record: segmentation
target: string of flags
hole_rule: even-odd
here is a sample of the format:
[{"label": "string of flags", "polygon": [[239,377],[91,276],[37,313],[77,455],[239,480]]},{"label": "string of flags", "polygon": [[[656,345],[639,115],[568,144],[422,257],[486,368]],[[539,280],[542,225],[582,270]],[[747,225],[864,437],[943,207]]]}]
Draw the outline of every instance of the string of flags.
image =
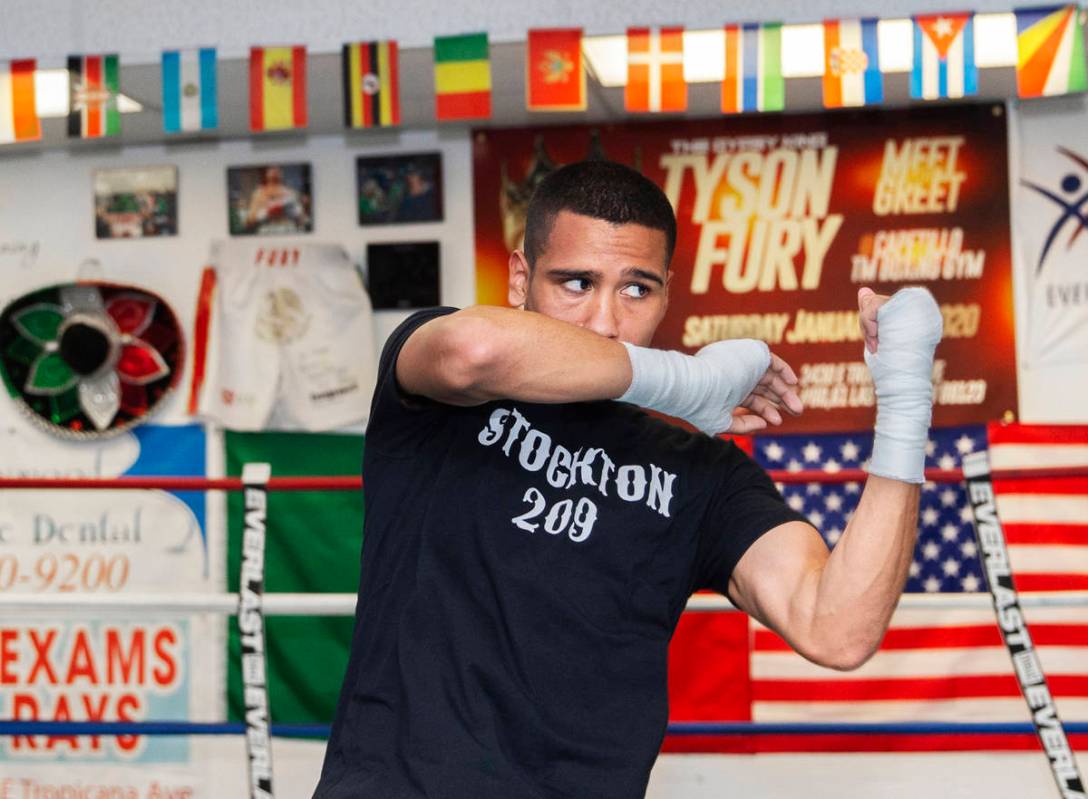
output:
[{"label": "string of flags", "polygon": [[[1084,41],[1086,12],[1075,3],[1015,10],[1017,45],[1016,75],[1019,98],[1031,98],[1088,91],[1088,70]],[[912,18],[912,61],[909,96],[919,100],[954,99],[977,95],[978,71],[974,50],[974,13],[919,14]],[[781,22],[724,25],[724,73],[720,85],[722,114],[783,111],[785,107]],[[877,18],[830,19],[824,22],[823,105],[828,108],[860,107],[885,101]],[[627,30],[627,79],[624,91],[625,109],[631,113],[684,112],[689,101],[684,73],[684,30],[679,27],[632,27]],[[345,127],[362,129],[400,125],[399,48],[394,40],[344,43],[341,56]],[[491,115],[492,89],[489,40],[486,32],[434,38],[435,118],[440,121],[489,119]],[[307,126],[307,53],[305,47],[252,47],[249,58],[250,129],[255,132],[301,129]],[[526,101],[529,112],[578,111],[586,109],[586,75],[580,27],[531,30],[527,36]],[[162,52],[163,129],[168,133],[210,131],[219,126],[216,49],[204,48]],[[121,126],[118,54],[70,55],[68,133],[73,139],[118,136]],[[35,106],[35,59],[0,60],[0,144],[41,139],[41,126]]]}]

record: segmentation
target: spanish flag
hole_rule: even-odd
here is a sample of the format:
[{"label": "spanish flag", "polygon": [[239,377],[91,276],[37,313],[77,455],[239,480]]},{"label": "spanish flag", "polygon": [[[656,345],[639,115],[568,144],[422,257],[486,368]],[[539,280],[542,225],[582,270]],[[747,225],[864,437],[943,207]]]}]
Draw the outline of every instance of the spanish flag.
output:
[{"label": "spanish flag", "polygon": [[255,132],[304,128],[307,124],[306,71],[306,48],[302,46],[289,47],[252,47],[250,57],[250,129]]},{"label": "spanish flag", "polygon": [[36,106],[35,82],[36,62],[33,58],[0,62],[0,144],[23,141],[36,140],[41,139],[41,128]]},{"label": "spanish flag", "polygon": [[398,50],[396,41],[376,41],[343,45],[342,61],[345,126],[352,128],[364,128],[400,125],[400,113],[398,75]]},{"label": "spanish flag", "polygon": [[488,38],[486,33],[434,38],[436,102],[436,115],[439,120],[484,119],[491,116],[491,81]]}]

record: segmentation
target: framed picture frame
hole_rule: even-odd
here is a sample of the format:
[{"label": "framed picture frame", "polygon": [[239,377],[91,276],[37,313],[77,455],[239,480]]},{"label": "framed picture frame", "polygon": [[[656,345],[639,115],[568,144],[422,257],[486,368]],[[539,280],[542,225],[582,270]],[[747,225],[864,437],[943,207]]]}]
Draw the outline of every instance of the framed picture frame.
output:
[{"label": "framed picture frame", "polygon": [[94,171],[93,178],[96,239],[140,238],[178,235],[177,197],[178,177],[175,165],[99,169]]},{"label": "framed picture frame", "polygon": [[372,306],[376,310],[395,310],[427,308],[439,305],[440,283],[440,248],[438,240],[415,242],[371,243],[367,245],[367,280]]},{"label": "framed picture frame", "polygon": [[356,199],[360,226],[412,223],[438,222],[444,219],[443,200],[442,157],[440,152],[376,156],[359,156],[356,160]]},{"label": "framed picture frame", "polygon": [[287,235],[312,232],[314,221],[313,214],[311,165],[307,163],[274,163],[270,164],[228,167],[227,176],[229,231],[232,236],[255,235]]}]

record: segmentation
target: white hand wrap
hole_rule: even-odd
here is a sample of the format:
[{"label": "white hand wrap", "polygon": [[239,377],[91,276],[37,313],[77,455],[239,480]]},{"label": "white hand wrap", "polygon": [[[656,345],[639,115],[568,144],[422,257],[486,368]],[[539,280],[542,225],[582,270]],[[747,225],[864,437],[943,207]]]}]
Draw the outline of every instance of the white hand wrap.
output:
[{"label": "white hand wrap", "polygon": [[864,357],[872,375],[877,401],[877,412],[873,450],[868,471],[872,474],[911,483],[924,483],[925,451],[932,412],[933,396],[931,377],[935,349],[942,336],[943,324],[941,312],[929,291],[924,288],[906,288],[898,291],[877,312],[877,351],[874,355],[865,348]]},{"label": "white hand wrap", "polygon": [[710,436],[728,430],[732,422],[732,412],[751,392],[770,366],[771,358],[767,345],[763,341],[740,339],[716,342],[706,346],[692,356],[673,351],[665,351],[641,347],[624,342],[629,354],[633,375],[631,385],[619,400],[661,412],[687,421]]}]

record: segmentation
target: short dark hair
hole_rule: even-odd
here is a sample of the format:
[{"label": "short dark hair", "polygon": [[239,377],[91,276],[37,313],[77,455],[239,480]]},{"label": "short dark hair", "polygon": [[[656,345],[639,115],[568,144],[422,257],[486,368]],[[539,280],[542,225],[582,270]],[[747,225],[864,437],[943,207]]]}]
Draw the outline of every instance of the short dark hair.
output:
[{"label": "short dark hair", "polygon": [[527,210],[524,240],[524,249],[530,269],[544,251],[556,217],[563,210],[618,225],[631,223],[662,231],[666,238],[666,270],[671,260],[675,245],[677,230],[674,212],[664,192],[652,181],[637,171],[620,163],[602,160],[587,160],[567,165],[548,175],[535,190]]}]

